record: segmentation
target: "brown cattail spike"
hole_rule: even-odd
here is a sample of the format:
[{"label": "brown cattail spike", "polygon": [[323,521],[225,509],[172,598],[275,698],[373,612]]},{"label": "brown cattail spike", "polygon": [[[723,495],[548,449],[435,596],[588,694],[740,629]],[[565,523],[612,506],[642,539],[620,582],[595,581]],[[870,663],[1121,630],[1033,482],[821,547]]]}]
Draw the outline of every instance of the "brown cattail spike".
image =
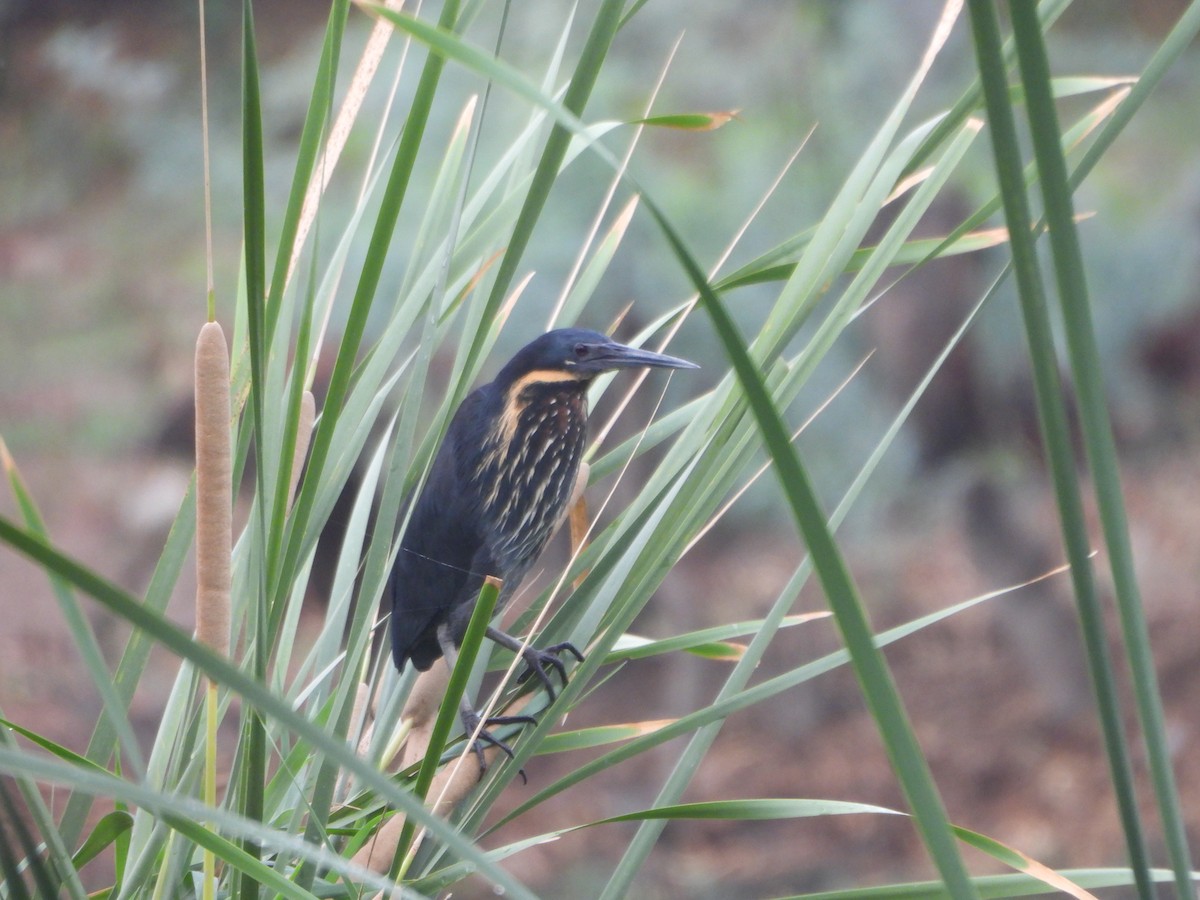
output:
[{"label": "brown cattail spike", "polygon": [[232,531],[232,465],[230,429],[231,417],[228,349],[222,329],[217,322],[208,322],[201,329],[196,346],[195,361],[196,452],[197,470],[197,570],[196,631],[198,640],[224,656],[229,653]]}]

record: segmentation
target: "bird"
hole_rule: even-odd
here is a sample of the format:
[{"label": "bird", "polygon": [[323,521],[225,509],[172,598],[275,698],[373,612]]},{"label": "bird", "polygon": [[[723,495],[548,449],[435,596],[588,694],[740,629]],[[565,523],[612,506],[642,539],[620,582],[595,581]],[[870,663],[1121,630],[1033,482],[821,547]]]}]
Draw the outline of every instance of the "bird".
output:
[{"label": "bird", "polygon": [[[411,505],[411,513],[385,587],[385,603],[389,598],[392,659],[401,673],[410,661],[418,671],[427,671],[441,657],[452,670],[485,578],[492,576],[501,580],[495,615],[509,601],[567,513],[587,443],[588,385],[602,373],[628,368],[696,369],[697,365],[686,360],[624,345],[592,329],[565,328],[545,332],[518,351],[490,382],[469,393],[453,415],[424,482]],[[570,642],[539,649],[489,624],[485,636],[522,657],[526,665],[521,681],[536,675],[553,703],[556,693],[548,671],[554,671],[566,685],[565,653],[581,663],[585,657]],[[512,758],[512,748],[488,731],[493,726],[535,722],[531,716],[494,716],[484,720],[464,695],[459,713],[468,737],[479,732],[473,746],[483,775],[487,767],[482,745],[494,745]]]}]

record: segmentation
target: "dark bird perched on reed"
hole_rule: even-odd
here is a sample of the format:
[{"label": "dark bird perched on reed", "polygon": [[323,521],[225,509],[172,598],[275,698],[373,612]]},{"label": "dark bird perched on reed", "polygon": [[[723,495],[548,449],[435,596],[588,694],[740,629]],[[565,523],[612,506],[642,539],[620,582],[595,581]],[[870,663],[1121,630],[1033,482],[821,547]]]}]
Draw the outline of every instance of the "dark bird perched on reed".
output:
[{"label": "dark bird perched on reed", "polygon": [[[639,367],[698,368],[688,361],[622,345],[597,332],[579,329],[549,331],[522,348],[491,382],[472,392],[456,411],[417,499],[385,590],[391,600],[392,657],[400,671],[410,659],[419,671],[428,670],[440,656],[452,667],[486,575],[503,581],[496,612],[510,599],[564,517],[574,489],[586,443],[588,385],[597,375],[617,369]],[[566,671],[560,656],[566,652],[582,662],[583,655],[569,642],[539,650],[490,625],[486,633],[491,640],[522,656],[527,666],[522,680],[532,674],[540,680],[553,700],[555,692],[547,669],[556,670],[565,685]],[[481,742],[493,744],[511,756],[511,749],[488,732],[485,726],[534,721],[529,717],[489,717],[474,746],[482,769],[485,765]],[[461,716],[469,737],[479,725],[479,715],[464,697]]]}]

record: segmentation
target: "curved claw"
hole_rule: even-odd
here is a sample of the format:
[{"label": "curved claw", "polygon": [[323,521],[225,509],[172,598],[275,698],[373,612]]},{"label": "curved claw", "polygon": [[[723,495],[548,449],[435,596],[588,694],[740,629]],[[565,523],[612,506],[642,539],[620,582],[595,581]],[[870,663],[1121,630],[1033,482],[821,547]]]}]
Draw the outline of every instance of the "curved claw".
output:
[{"label": "curved claw", "polygon": [[[479,728],[481,719],[477,712],[464,709],[461,716],[468,740],[478,730],[477,736],[472,743],[472,749],[475,753],[480,767],[480,778],[481,780],[489,767],[483,750],[485,744],[496,747],[511,759],[515,758],[514,751],[506,742],[494,736],[488,729],[493,726],[499,726],[515,724],[536,724],[536,718],[527,715],[499,716],[489,717],[483,721],[483,727]],[[526,784],[527,778],[522,768],[519,773]]]},{"label": "curved claw", "polygon": [[558,673],[564,687],[567,682],[567,674],[565,665],[560,657],[564,652],[573,655],[578,662],[583,662],[585,656],[570,642],[563,642],[540,650],[533,647],[526,647],[522,652],[522,656],[528,666],[518,679],[518,683],[524,683],[532,675],[536,675],[546,689],[551,703],[556,699],[556,692],[547,670],[548,666]]}]

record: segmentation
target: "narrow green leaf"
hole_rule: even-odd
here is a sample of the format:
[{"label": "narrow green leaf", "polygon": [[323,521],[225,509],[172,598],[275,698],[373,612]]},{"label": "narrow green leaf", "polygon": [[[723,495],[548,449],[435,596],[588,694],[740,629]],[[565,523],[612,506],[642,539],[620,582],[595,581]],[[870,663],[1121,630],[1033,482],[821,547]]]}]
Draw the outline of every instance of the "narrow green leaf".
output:
[{"label": "narrow green leaf", "polygon": [[[142,774],[146,765],[124,704],[118,693],[92,628],[83,614],[76,599],[66,584],[51,571],[46,570],[51,587],[74,643],[80,653],[92,683],[101,697],[105,715],[135,771]],[[14,498],[30,531],[48,540],[48,535],[39,510],[2,438],[0,438],[0,465],[5,469]]]},{"label": "narrow green leaf", "polygon": [[[495,823],[494,829],[535,808],[546,799],[582,782],[595,773],[606,770],[649,749],[771,698],[847,663],[850,658],[846,650],[840,650],[721,699],[629,742],[621,747],[582,765],[520,804]],[[876,635],[876,643],[881,648],[999,595],[994,593],[974,598],[919,618]]]},{"label": "narrow green leaf", "polygon": [[619,822],[653,819],[696,819],[741,821],[787,819],[830,815],[871,814],[905,815],[897,811],[874,805],[843,801],[810,799],[772,799],[723,800],[691,803],[643,810],[614,816],[592,822],[583,827]]},{"label": "narrow green leaf", "polygon": [[666,114],[631,120],[630,124],[694,131],[711,131],[721,128],[737,117],[738,110],[720,112],[700,113]]},{"label": "narrow green leaf", "polygon": [[1137,874],[1140,897],[1152,897],[1148,860],[1133,785],[1131,767],[1109,651],[1090,558],[1090,540],[1076,473],[1073,446],[1067,421],[1053,335],[1029,225],[1031,220],[1014,117],[1009,98],[997,11],[991,0],[970,0],[970,10],[974,44],[986,104],[995,162],[1008,228],[1024,328],[1032,366],[1039,421],[1055,491],[1065,549],[1070,564],[1074,592],[1113,783],[1132,868]]},{"label": "narrow green leaf", "polygon": [[[499,595],[500,583],[489,576],[482,585],[464,636],[430,736],[428,746],[420,766],[414,790],[415,796],[422,801],[426,798],[441,760],[442,753],[452,728],[460,715],[460,705]],[[391,867],[393,875],[402,874],[401,866],[408,853],[415,831],[414,822],[407,820]],[[465,757],[461,764],[475,765],[469,746],[472,736],[467,734],[463,753]]]},{"label": "narrow green leaf", "polygon": [[[198,643],[176,626],[97,575],[0,516],[0,540],[44,566],[51,566],[78,589],[88,594],[135,627],[146,631],[166,649],[191,662],[199,671],[243,697],[248,703],[311,745],[314,752],[324,755],[398,807],[428,830],[434,839],[445,843],[453,853],[476,864],[481,874],[518,896],[529,897],[528,891],[502,869],[490,863],[485,853],[471,841],[427,810],[411,795],[366,761],[360,759],[338,738],[292,709],[290,704],[237,667]],[[133,784],[113,779],[125,794],[147,799]],[[89,770],[73,765],[81,782]],[[169,798],[163,803],[177,801],[183,803],[191,798]]]},{"label": "narrow green leaf", "polygon": [[[908,240],[892,258],[891,265],[915,265],[934,259],[976,252],[1003,244],[1009,239],[1005,229],[983,229],[968,232],[956,237],[952,235]],[[776,263],[764,266],[752,262],[713,284],[714,290],[721,292],[755,284],[787,280],[795,270],[795,263]],[[879,249],[874,246],[866,246],[855,251],[846,267],[845,272],[859,272]]]},{"label": "narrow green leaf", "polygon": [[[44,860],[37,840],[30,832],[6,783],[0,780],[0,809],[10,832],[15,832],[16,842],[25,855],[24,870],[30,872],[39,897],[56,897],[62,878],[53,870],[52,861]],[[2,860],[9,887],[15,894],[27,896],[21,868],[10,849],[6,846]]]},{"label": "narrow green leaf", "polygon": [[[250,370],[250,401],[254,436],[256,515],[252,518],[264,545],[266,541],[267,487],[265,404],[267,342],[264,318],[266,264],[265,179],[261,96],[252,4],[251,0],[243,0],[242,82],[243,210],[246,309]],[[242,739],[247,761],[239,791],[242,812],[251,819],[262,820],[264,813],[262,789],[266,782],[267,730],[257,709],[247,708]],[[269,611],[266,590],[268,566],[260,566],[248,600],[252,615],[249,632],[255,637],[255,668],[259,679],[265,679],[267,664],[267,622]],[[243,872],[234,893],[244,900],[256,900],[260,885]],[[261,852],[255,841],[244,841],[243,850],[252,857]]]},{"label": "narrow green leaf", "polygon": [[1105,371],[1095,332],[1065,159],[1062,154],[1058,119],[1050,89],[1049,63],[1039,22],[1032,8],[1016,3],[1011,14],[1043,197],[1072,377],[1079,405],[1079,419],[1106,547],[1153,785],[1176,879],[1176,894],[1183,900],[1194,895],[1189,874],[1192,866],[1148,629],[1134,565],[1132,544],[1123,495],[1115,438],[1105,393]]},{"label": "narrow green leaf", "polygon": [[17,733],[59,758],[72,764],[108,774],[107,770],[83,756],[47,738],[6,719],[0,719],[0,727],[7,728]]},{"label": "narrow green leaf", "polygon": [[960,839],[1004,864],[1027,874],[1062,892],[1079,900],[1097,900],[1094,896],[1069,880],[1021,852],[988,836],[956,826],[953,831]]},{"label": "narrow green leaf", "polygon": [[[938,882],[922,882],[801,894],[779,900],[877,900],[955,900],[954,895]],[[1054,894],[1060,896],[1061,890],[1029,875],[1005,874],[972,878],[973,883],[984,900],[1004,900],[1008,898]],[[1061,870],[1060,875],[1081,888],[1097,888],[1131,886],[1135,884],[1134,872],[1127,869],[1093,869]],[[1164,883],[1172,880],[1173,874],[1166,870],[1153,870],[1149,873],[1152,882]]]},{"label": "narrow green leaf", "polygon": [[664,719],[595,727],[551,734],[539,745],[538,754],[541,755],[587,749],[625,741],[652,733],[677,721],[673,719]]},{"label": "narrow green leaf", "polygon": [[72,856],[72,863],[76,869],[80,869],[110,846],[114,844],[132,828],[133,820],[127,811],[115,810],[101,818],[78,851]]},{"label": "narrow green leaf", "polygon": [[174,829],[191,840],[198,846],[211,851],[227,865],[253,881],[274,891],[280,896],[297,900],[312,900],[313,893],[297,885],[260,859],[258,854],[252,854],[193,820],[168,815],[163,818]]},{"label": "narrow green leaf", "polygon": [[798,526],[805,539],[832,610],[854,664],[859,681],[905,793],[913,805],[914,816],[934,862],[950,888],[965,897],[976,896],[950,832],[945,812],[885,661],[874,642],[863,608],[839,548],[832,538],[810,480],[795,451],[780,417],[733,321],[668,220],[653,203],[647,205],[698,293],[730,358],[774,462]]},{"label": "narrow green leaf", "polygon": [[[727,643],[733,638],[755,634],[764,626],[764,619],[713,627],[663,639],[652,639],[626,634],[619,639],[606,659],[606,663],[627,659],[639,659],[682,650],[706,658],[722,659],[739,658],[744,648],[740,645]],[[827,610],[787,616],[780,623],[780,627],[790,627],[829,617]]]}]

